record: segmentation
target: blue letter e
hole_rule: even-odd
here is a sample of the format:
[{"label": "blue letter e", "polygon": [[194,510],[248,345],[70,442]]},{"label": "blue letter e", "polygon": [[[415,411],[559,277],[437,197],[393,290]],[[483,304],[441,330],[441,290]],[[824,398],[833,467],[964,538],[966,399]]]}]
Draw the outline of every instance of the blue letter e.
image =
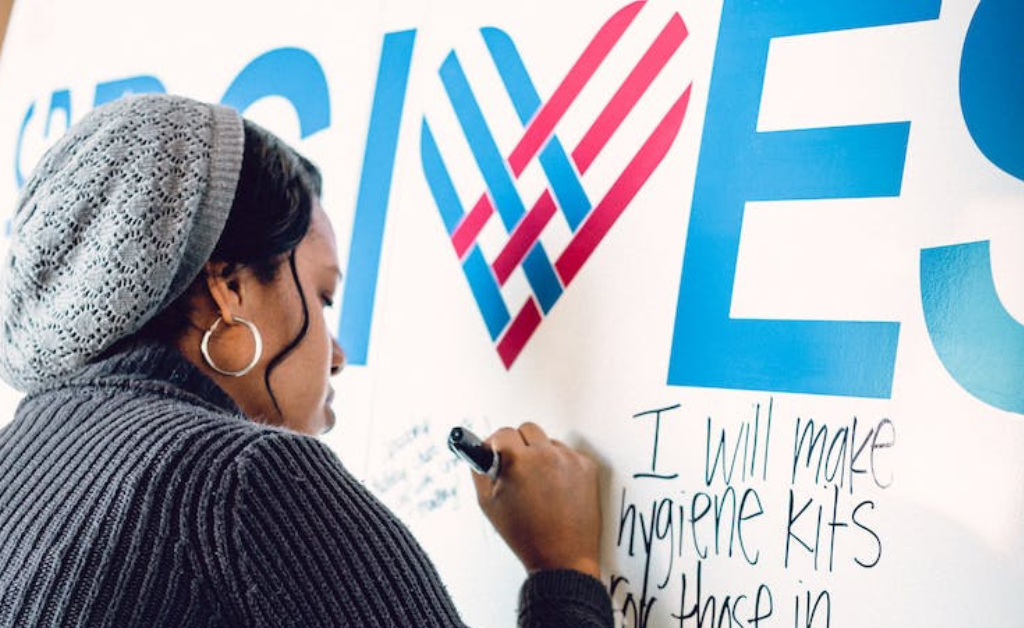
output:
[{"label": "blue letter e", "polygon": [[758,113],[771,38],[937,19],[941,0],[726,0],[723,9],[687,238],[668,376],[668,384],[880,398],[890,397],[899,327],[897,322],[771,320],[730,318],[730,310],[745,202],[752,201],[885,197],[900,194],[909,127],[907,122],[767,132],[757,132]]}]

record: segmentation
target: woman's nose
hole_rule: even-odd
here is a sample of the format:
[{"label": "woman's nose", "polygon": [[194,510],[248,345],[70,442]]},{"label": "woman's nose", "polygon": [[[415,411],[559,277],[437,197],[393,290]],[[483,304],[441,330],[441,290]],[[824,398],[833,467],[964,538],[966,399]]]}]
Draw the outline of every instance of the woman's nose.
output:
[{"label": "woman's nose", "polygon": [[331,342],[332,346],[331,368],[330,372],[332,376],[339,374],[344,368],[346,359],[344,351],[336,339],[332,338]]}]

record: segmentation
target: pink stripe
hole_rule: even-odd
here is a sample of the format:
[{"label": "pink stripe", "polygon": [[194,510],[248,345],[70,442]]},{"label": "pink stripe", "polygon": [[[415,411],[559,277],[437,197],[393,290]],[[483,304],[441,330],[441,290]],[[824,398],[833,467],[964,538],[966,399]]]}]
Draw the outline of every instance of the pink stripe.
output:
[{"label": "pink stripe", "polygon": [[527,342],[539,325],[542,319],[535,302],[531,297],[524,305],[497,346],[499,355],[506,368],[510,368]]},{"label": "pink stripe", "polygon": [[542,231],[556,211],[556,207],[549,190],[546,190],[515,229],[506,245],[497,257],[492,265],[494,271],[500,285],[504,285],[509,277],[538,239]]},{"label": "pink stripe", "polygon": [[469,214],[465,216],[453,233],[451,238],[458,257],[460,261],[475,241],[484,227],[487,221],[495,211],[488,195],[484,192]]},{"label": "pink stripe", "polygon": [[621,9],[606,22],[575,63],[551,97],[535,115],[524,135],[510,155],[509,160],[514,176],[518,177],[529,162],[533,159],[552,133],[555,126],[603,61],[640,10],[645,5],[645,0],[641,0],[630,4]]},{"label": "pink stripe", "polygon": [[603,239],[622,212],[664,157],[676,136],[686,112],[691,90],[688,86],[611,187],[606,195],[596,206],[585,223],[580,228],[575,237],[556,262],[555,266],[564,286],[568,286],[599,242]]},{"label": "pink stripe", "polygon": [[685,24],[677,12],[669,21],[619,88],[574,150],[572,156],[581,174],[585,173],[618,127],[688,35]]},{"label": "pink stripe", "polygon": [[[647,0],[639,0],[624,7],[607,20],[575,63],[552,96],[537,113],[507,160],[516,179],[551,135],[554,127],[644,5]],[[456,229],[451,237],[458,256],[461,260],[475,240],[493,211],[493,207],[484,192],[471,212]],[[483,202],[487,205],[487,215],[476,215]]]}]

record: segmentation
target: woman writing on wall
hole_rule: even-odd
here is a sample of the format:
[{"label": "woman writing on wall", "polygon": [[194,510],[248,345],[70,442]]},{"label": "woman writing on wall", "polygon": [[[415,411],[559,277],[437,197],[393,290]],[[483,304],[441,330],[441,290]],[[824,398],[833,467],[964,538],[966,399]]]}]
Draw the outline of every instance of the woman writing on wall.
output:
[{"label": "woman writing on wall", "polygon": [[[0,272],[0,376],[26,394],[10,424],[0,430],[0,626],[462,626],[461,621],[429,560],[402,524],[355,480],[328,448],[312,436],[332,427],[330,376],[342,371],[345,356],[328,332],[321,309],[330,304],[339,274],[334,234],[319,201],[320,177],[315,167],[275,137],[228,109],[174,96],[150,95],[122,99],[92,111],[47,152],[23,190],[13,221],[9,252]],[[520,626],[611,626],[610,598],[597,578],[600,524],[596,467],[530,423],[497,431],[489,441],[503,456],[499,480],[475,477],[480,505],[529,572],[520,592]]]}]

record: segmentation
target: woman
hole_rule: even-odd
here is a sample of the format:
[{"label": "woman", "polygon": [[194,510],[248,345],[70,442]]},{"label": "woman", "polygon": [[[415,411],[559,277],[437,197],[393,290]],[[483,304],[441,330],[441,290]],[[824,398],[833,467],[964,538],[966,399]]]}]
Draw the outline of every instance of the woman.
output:
[{"label": "woman", "polygon": [[[429,559],[401,524],[352,477],[327,447],[311,436],[332,426],[330,378],[345,365],[342,350],[330,337],[320,310],[330,304],[339,274],[333,232],[319,202],[319,173],[277,138],[224,108],[169,95],[124,98],[87,114],[44,157],[21,193],[10,248],[0,276],[0,375],[27,395],[0,436],[0,626],[458,626],[462,624]],[[599,580],[597,480],[593,462],[548,437],[534,424],[495,432],[490,443],[502,453],[503,471],[497,482],[475,476],[480,505],[530,573],[520,592],[521,626],[611,626],[610,601]]]}]

